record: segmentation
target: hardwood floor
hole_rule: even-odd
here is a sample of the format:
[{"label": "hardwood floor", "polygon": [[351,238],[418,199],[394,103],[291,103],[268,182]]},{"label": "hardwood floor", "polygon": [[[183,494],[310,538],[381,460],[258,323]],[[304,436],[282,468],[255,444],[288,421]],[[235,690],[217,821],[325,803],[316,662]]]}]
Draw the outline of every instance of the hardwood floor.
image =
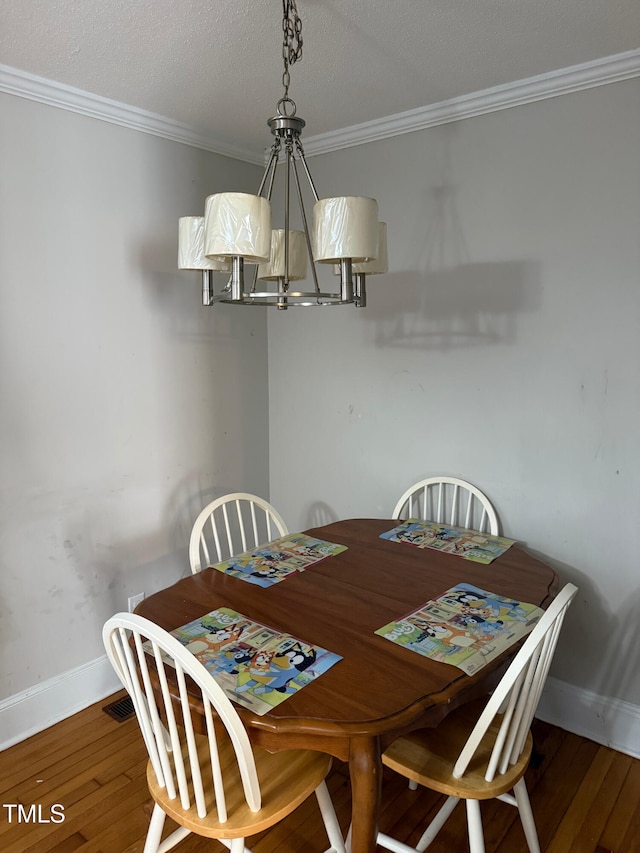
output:
[{"label": "hardwood floor", "polygon": [[[119,724],[100,709],[111,700],[105,700],[7,750],[0,755],[0,850],[7,853],[142,853],[150,811],[145,775],[146,755],[135,718]],[[640,761],[538,721],[533,728],[537,755],[526,776],[542,849],[548,853],[633,853],[640,850]],[[411,844],[415,842],[441,798],[425,790],[410,791],[404,780],[385,771],[380,829]],[[309,799],[283,823],[251,839],[252,853],[322,853],[327,846],[315,798]],[[501,802],[482,804],[487,853],[526,853],[527,849],[516,810]],[[460,805],[429,849],[433,853],[463,853],[467,848],[464,808]],[[351,808],[347,766],[336,761],[328,783],[342,827],[346,828]],[[227,849],[220,844],[191,836],[174,849],[180,853],[219,853]]]}]

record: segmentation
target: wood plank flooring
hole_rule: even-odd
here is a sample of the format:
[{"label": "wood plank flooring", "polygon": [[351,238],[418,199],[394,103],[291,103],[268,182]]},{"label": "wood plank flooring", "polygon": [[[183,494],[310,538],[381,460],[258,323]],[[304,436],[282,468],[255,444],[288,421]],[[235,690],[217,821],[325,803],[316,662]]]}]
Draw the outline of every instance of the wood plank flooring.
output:
[{"label": "wood plank flooring", "polygon": [[[0,851],[9,853],[142,853],[150,812],[150,802],[145,778],[146,756],[135,717],[120,724],[103,712],[102,707],[122,694],[118,694],[0,753]],[[640,853],[640,761],[538,721],[534,725],[535,755],[527,779],[542,849],[548,853]],[[428,819],[440,802],[439,796],[425,790],[409,791],[405,780],[385,771],[380,829],[410,844],[416,843]],[[252,853],[323,853],[327,845],[315,798],[311,798],[283,823],[251,839]],[[526,853],[527,848],[515,808],[499,802],[487,802],[482,807],[487,853]],[[429,850],[433,853],[464,853],[467,849],[464,807],[458,807]],[[346,830],[350,813],[350,792],[347,766],[336,761],[328,783],[342,827]],[[179,853],[221,853],[226,850],[221,844],[191,836],[174,849]]]}]

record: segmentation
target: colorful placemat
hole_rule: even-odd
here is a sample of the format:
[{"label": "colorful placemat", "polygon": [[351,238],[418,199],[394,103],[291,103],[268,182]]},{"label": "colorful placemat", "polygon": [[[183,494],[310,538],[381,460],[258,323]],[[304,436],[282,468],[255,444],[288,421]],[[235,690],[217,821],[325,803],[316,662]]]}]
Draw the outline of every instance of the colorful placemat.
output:
[{"label": "colorful placemat", "polygon": [[429,548],[456,555],[472,561],[488,564],[507,550],[516,541],[510,539],[450,525],[415,519],[409,519],[386,533],[381,534],[380,538],[412,545],[421,548]]},{"label": "colorful placemat", "polygon": [[535,605],[521,602],[484,590],[466,583],[461,583],[448,590],[436,599],[427,602],[415,610],[375,631],[378,635],[431,659],[451,664],[458,667],[468,674],[473,674],[531,631],[544,612]]},{"label": "colorful placemat", "polygon": [[171,632],[209,671],[231,700],[261,715],[280,704],[317,678],[340,660],[341,656],[255,621],[232,609],[221,607]]},{"label": "colorful placemat", "polygon": [[263,587],[268,587],[281,581],[291,574],[304,571],[313,564],[346,550],[346,546],[325,541],[299,533],[286,535],[252,551],[246,552],[214,565],[213,568],[230,575]]}]

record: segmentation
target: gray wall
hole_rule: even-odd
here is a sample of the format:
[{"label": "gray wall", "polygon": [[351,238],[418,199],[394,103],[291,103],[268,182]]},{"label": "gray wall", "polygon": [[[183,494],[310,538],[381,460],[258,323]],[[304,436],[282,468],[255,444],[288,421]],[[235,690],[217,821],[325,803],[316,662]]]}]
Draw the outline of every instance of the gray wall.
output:
[{"label": "gray wall", "polygon": [[205,500],[241,488],[268,495],[266,320],[263,311],[201,308],[199,273],[176,271],[178,216],[202,211],[206,193],[219,189],[255,189],[261,169],[135,131],[7,95],[1,95],[0,146],[0,282],[2,302],[0,333],[1,467],[0,490],[0,700],[103,655],[100,630],[105,618],[126,607],[128,595],[160,589],[188,572],[187,539],[191,523]]},{"label": "gray wall", "polygon": [[640,156],[640,84],[635,79],[312,158],[310,165],[321,196],[359,194],[376,196],[389,230],[390,275],[370,279],[368,309],[339,308],[269,315],[269,341],[271,498],[294,529],[338,517],[389,517],[397,498],[416,478],[439,473],[462,476],[482,488],[494,502],[505,532],[557,567],[562,580],[577,582],[581,592],[569,615],[554,671],[556,677],[574,685],[640,705],[638,610],[640,604],[637,531],[640,514]]},{"label": "gray wall", "polygon": [[7,95],[0,96],[0,349],[0,701],[101,657],[100,626],[131,594],[154,591],[188,572],[186,544],[193,517],[206,499],[241,488],[271,496],[292,530],[350,515],[388,517],[398,496],[415,478],[434,473],[460,474],[486,490],[500,514],[504,532],[521,540],[582,590],[568,617],[554,673],[565,682],[640,706],[636,534],[639,513],[640,263],[640,86],[631,80],[313,158],[310,165],[321,194],[374,194],[389,228],[391,272],[369,282],[369,307],[279,312],[230,308],[200,309],[198,276],[175,271],[177,217],[198,212],[208,191],[255,188],[261,169],[127,129]]}]

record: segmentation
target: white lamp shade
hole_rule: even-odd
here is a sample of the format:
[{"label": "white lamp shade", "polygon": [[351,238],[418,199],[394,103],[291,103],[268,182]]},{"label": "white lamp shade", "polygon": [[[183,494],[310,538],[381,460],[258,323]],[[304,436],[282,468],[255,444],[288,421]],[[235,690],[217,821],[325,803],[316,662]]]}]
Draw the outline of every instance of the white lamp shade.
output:
[{"label": "white lamp shade", "polygon": [[207,197],[205,207],[204,240],[205,254],[208,258],[240,256],[249,262],[267,261],[269,257],[271,241],[270,205],[268,200],[259,196],[243,193],[219,193]]},{"label": "white lamp shade", "polygon": [[[282,228],[271,232],[271,252],[269,262],[258,265],[258,278],[264,280],[274,280],[285,276],[285,232]],[[289,256],[288,260],[289,276],[289,281],[303,280],[307,273],[307,253],[306,240],[304,232],[292,229],[289,233]]]},{"label": "white lamp shade", "polygon": [[314,204],[313,217],[314,258],[316,262],[335,263],[346,257],[356,262],[364,262],[376,257],[378,237],[378,207],[376,199],[350,196],[322,199]]},{"label": "white lamp shade", "polygon": [[[378,226],[379,230],[378,235],[377,257],[373,260],[366,262],[352,264],[352,273],[357,274],[375,275],[376,274],[386,274],[388,270],[387,231],[387,224],[379,221]],[[335,264],[333,271],[334,275],[341,275],[341,270],[340,266]]]},{"label": "white lamp shade", "polygon": [[231,267],[230,262],[223,259],[209,259],[204,256],[204,217],[187,216],[179,218],[178,241],[178,269],[195,269],[229,272]]},{"label": "white lamp shade", "polygon": [[378,222],[378,240],[377,255],[375,259],[367,262],[352,264],[352,273],[369,275],[378,274],[386,274],[388,270],[387,233],[387,226],[385,222]]}]

